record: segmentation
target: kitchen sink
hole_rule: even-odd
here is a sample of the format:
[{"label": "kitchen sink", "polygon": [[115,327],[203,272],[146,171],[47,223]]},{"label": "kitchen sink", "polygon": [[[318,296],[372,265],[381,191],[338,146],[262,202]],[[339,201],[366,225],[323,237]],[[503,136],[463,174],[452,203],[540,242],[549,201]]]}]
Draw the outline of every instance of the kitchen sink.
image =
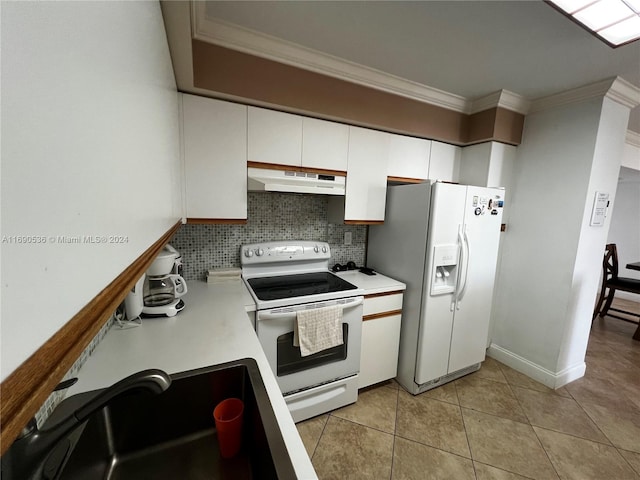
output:
[{"label": "kitchen sink", "polygon": [[[155,395],[142,391],[136,391],[118,397],[96,413],[48,458],[45,478],[66,479],[105,479],[109,480],[140,479],[266,479],[295,479],[295,473],[256,363],[252,358],[172,375],[170,387],[163,393]],[[244,403],[244,416],[241,451],[235,458],[227,459],[220,457],[212,411],[221,400],[231,397],[241,398]],[[50,420],[51,424],[67,415],[100,392],[88,392],[70,397],[62,402]]]}]

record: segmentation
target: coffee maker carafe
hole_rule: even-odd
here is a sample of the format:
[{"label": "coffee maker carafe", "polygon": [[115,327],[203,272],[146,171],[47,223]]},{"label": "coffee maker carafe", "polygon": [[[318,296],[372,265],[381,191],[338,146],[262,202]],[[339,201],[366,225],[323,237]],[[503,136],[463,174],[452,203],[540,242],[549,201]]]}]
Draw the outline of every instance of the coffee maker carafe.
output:
[{"label": "coffee maker carafe", "polygon": [[183,277],[175,272],[181,270],[181,255],[171,246],[167,244],[147,270],[143,288],[143,308],[141,313],[145,316],[164,316],[173,317],[184,308],[185,304],[180,298],[187,292],[187,286]]}]

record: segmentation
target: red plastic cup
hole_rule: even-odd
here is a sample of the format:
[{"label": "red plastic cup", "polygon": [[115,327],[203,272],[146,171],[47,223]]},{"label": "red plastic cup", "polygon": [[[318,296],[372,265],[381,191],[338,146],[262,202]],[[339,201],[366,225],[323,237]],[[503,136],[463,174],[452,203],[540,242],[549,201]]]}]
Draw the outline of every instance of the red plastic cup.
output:
[{"label": "red plastic cup", "polygon": [[217,431],[220,453],[223,458],[230,458],[236,455],[240,449],[242,437],[242,425],[244,405],[242,400],[235,398],[229,398],[220,402],[214,409],[213,414]]}]

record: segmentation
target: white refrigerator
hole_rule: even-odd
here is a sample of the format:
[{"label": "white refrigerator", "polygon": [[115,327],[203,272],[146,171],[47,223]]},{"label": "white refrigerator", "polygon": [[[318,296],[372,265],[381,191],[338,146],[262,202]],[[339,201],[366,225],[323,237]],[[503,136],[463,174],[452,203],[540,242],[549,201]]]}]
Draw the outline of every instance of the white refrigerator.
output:
[{"label": "white refrigerator", "polygon": [[366,265],[407,284],[403,305],[397,381],[408,391],[416,395],[479,369],[486,351],[504,203],[504,189],[440,183],[392,186],[388,188],[385,220],[383,225],[370,226]]}]

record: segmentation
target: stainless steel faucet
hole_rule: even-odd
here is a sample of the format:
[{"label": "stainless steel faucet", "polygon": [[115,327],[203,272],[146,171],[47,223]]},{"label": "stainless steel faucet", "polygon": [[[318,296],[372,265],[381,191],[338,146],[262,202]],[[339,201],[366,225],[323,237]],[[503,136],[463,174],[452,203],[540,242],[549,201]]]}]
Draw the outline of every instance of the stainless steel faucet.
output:
[{"label": "stainless steel faucet", "polygon": [[108,387],[87,403],[70,415],[56,424],[44,430],[39,430],[33,417],[29,423],[2,458],[2,480],[12,480],[41,479],[46,478],[43,471],[45,463],[49,455],[60,441],[66,438],[95,412],[108,405],[110,401],[122,394],[133,390],[142,389],[157,394],[164,392],[171,385],[171,379],[168,374],[161,370],[155,369],[149,369],[132,375]]}]

